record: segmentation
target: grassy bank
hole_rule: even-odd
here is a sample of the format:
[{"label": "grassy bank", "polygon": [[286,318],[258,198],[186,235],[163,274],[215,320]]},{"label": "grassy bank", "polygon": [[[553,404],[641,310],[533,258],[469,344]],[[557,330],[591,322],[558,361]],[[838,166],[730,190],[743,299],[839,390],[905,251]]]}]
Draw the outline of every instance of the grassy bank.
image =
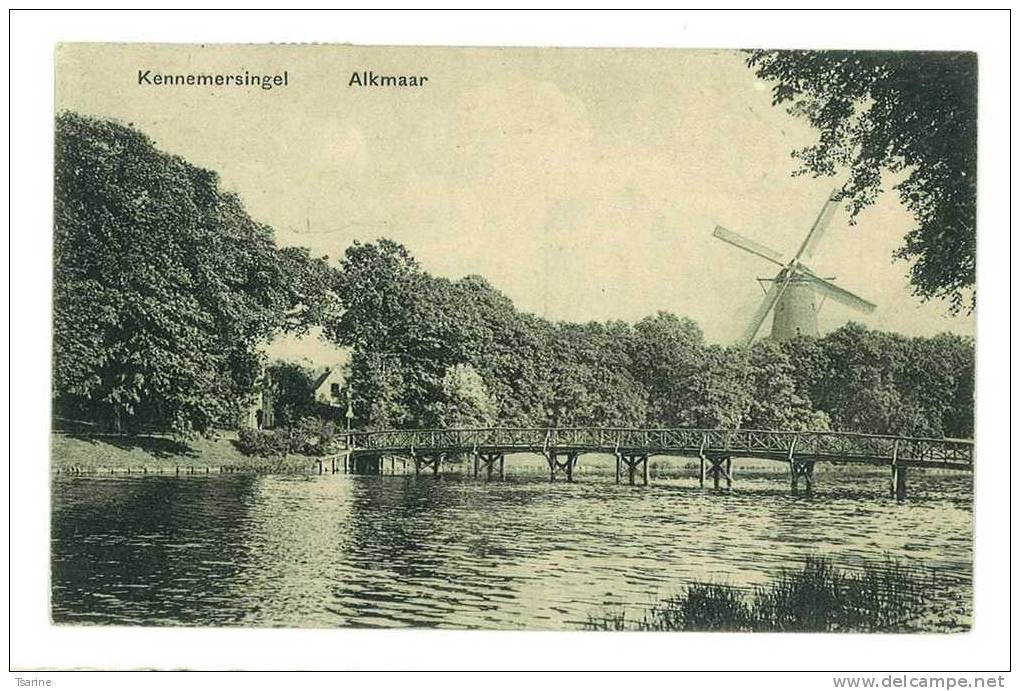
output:
[{"label": "grassy bank", "polygon": [[842,571],[825,558],[808,558],[801,570],[785,572],[771,583],[749,591],[717,583],[692,583],[677,595],[667,598],[634,618],[621,611],[590,617],[586,627],[590,630],[799,632],[942,632],[969,630],[969,605],[960,607],[958,612],[950,612],[933,604],[931,596],[937,585],[933,574],[908,569],[896,563],[871,564],[860,570]]},{"label": "grassy bank", "polygon": [[317,458],[292,453],[285,458],[262,458],[243,455],[235,445],[236,434],[224,432],[215,438],[200,438],[184,441],[167,436],[147,435],[130,436],[63,433],[58,432],[51,435],[51,467],[55,472],[68,473],[146,472],[153,473],[197,473],[226,471],[241,472],[310,472]]}]

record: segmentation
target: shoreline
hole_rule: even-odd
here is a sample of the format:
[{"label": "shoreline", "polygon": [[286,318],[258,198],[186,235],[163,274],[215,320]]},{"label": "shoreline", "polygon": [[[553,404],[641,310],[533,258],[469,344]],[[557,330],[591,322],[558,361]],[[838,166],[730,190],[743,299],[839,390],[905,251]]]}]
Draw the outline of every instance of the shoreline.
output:
[{"label": "shoreline", "polygon": [[[113,474],[204,474],[250,472],[262,474],[318,474],[319,461],[328,468],[328,457],[293,454],[280,458],[244,455],[236,446],[237,432],[222,431],[212,438],[200,437],[186,441],[166,435],[123,435],[52,431],[50,437],[50,470],[55,474],[80,475]],[[751,458],[746,459],[734,458],[734,473],[750,473],[754,475],[785,475],[790,472],[783,462]],[[694,458],[661,456],[650,460],[650,470],[658,475],[685,471],[694,472],[699,465]],[[886,467],[820,462],[816,471],[819,475],[851,473],[878,476],[886,474]],[[517,459],[507,467],[528,473],[544,474],[548,471],[540,456],[531,459],[528,454],[515,454],[507,457]],[[612,456],[592,453],[578,463],[578,471],[597,471],[611,468]],[[469,472],[466,461],[452,461],[444,467],[444,472]],[[914,469],[917,473],[937,475],[956,472],[936,469]]]},{"label": "shoreline", "polygon": [[186,441],[163,435],[143,435],[87,434],[53,431],[50,437],[50,471],[58,475],[152,474],[159,475],[185,475],[230,473],[289,474],[312,473],[320,458],[298,454],[291,454],[283,458],[245,456],[234,444],[236,433],[223,432],[212,438],[200,438]]}]

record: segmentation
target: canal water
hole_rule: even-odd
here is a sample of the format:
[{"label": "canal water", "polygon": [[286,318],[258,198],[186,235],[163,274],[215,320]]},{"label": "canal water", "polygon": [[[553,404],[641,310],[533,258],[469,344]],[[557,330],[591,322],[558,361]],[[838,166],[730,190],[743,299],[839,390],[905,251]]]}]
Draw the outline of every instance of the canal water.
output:
[{"label": "canal water", "polygon": [[574,484],[550,483],[539,465],[510,460],[506,482],[485,482],[454,471],[439,477],[330,475],[56,476],[53,481],[52,532],[52,615],[54,622],[79,624],[326,627],[411,627],[575,629],[610,610],[636,613],[695,579],[748,587],[761,584],[811,555],[828,555],[839,565],[854,569],[867,561],[890,559],[929,571],[941,585],[931,593],[947,611],[970,613],[972,538],[971,476],[911,471],[909,502],[900,504],[888,498],[888,476],[881,469],[819,466],[814,497],[792,497],[781,465],[749,469],[736,462],[736,484],[731,492],[699,489],[693,470],[681,464],[653,467],[650,487],[615,485],[611,459],[592,459],[577,471]]}]

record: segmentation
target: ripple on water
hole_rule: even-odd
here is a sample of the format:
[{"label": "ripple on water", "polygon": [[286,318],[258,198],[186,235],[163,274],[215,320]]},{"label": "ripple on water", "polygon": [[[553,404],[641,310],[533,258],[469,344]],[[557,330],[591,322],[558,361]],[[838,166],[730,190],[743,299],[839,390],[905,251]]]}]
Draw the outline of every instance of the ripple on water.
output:
[{"label": "ripple on water", "polygon": [[889,558],[934,571],[970,595],[972,554],[971,484],[969,476],[911,474],[911,501],[901,505],[887,499],[887,476],[872,469],[818,471],[814,498],[788,496],[783,474],[738,471],[736,488],[729,494],[703,490],[683,471],[655,472],[652,487],[616,486],[606,468],[585,465],[574,483],[549,484],[541,474],[488,483],[452,476],[429,478],[330,475],[308,478],[260,476],[57,478],[53,486],[53,617],[60,623],[395,627],[574,628],[607,607],[635,610],[673,593],[692,580],[712,580],[750,589],[813,554],[824,554],[851,568],[869,560]]}]

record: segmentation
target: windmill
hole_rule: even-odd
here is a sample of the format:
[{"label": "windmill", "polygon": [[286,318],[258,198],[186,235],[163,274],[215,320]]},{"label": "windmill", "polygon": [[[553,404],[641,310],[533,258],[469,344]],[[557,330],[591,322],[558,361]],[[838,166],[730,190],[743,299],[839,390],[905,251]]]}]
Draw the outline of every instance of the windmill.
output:
[{"label": "windmill", "polygon": [[822,278],[800,261],[812,256],[838,205],[838,190],[834,190],[823,206],[811,229],[796,254],[787,262],[779,252],[719,226],[715,227],[714,236],[781,267],[777,275],[770,279],[758,279],[771,283],[742,337],[742,342],[746,345],[752,342],[770,311],[774,311],[771,335],[773,339],[784,341],[799,335],[818,336],[816,293],[862,312],[869,313],[875,309],[875,305],[832,283],[833,278]]}]

